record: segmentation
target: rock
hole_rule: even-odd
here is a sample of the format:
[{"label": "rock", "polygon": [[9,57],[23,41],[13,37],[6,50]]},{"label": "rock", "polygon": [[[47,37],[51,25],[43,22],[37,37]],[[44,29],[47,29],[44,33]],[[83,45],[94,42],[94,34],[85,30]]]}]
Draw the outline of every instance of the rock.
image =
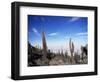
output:
[{"label": "rock", "polygon": [[52,59],[49,63],[49,65],[64,65],[65,63],[62,59],[56,56],[56,57]]}]

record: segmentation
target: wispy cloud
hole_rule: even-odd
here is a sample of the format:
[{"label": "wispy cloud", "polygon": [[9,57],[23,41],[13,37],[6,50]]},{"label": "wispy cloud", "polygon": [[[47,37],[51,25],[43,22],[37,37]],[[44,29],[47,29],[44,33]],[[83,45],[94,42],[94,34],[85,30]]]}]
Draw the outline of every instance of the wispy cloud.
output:
[{"label": "wispy cloud", "polygon": [[64,37],[65,39],[76,38],[78,36],[87,36],[89,34],[86,32],[79,32],[81,33],[77,33],[70,36],[66,36]]},{"label": "wispy cloud", "polygon": [[80,36],[85,35],[87,35],[87,32],[82,32],[84,33],[77,33],[76,35]]},{"label": "wispy cloud", "polygon": [[47,34],[50,36],[55,36],[59,34],[56,32],[54,33]]},{"label": "wispy cloud", "polygon": [[32,31],[38,36],[40,36],[40,34],[36,28],[33,28]]},{"label": "wispy cloud", "polygon": [[80,17],[74,17],[70,19],[70,22],[72,22],[76,21],[80,19]]}]

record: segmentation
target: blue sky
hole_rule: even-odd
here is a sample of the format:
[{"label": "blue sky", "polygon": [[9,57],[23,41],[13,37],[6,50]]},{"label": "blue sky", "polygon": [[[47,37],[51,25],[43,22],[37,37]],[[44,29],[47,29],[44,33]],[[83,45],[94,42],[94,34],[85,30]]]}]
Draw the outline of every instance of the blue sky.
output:
[{"label": "blue sky", "polygon": [[69,39],[71,38],[74,43],[74,44],[77,50],[78,49],[79,49],[81,45],[85,45],[87,44],[88,30],[88,18],[86,17],[77,17],[61,16],[43,16],[39,15],[41,16],[35,15],[28,15],[28,40],[33,46],[38,45],[42,47],[42,45],[41,32],[44,31],[45,33],[48,49],[51,49],[57,51],[55,50],[64,49],[68,49],[69,47]]}]

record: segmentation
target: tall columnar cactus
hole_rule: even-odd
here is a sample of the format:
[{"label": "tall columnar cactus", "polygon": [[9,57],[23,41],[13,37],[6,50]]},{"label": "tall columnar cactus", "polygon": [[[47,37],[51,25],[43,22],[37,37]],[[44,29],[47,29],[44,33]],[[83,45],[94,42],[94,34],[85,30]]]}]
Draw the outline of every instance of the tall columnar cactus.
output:
[{"label": "tall columnar cactus", "polygon": [[63,49],[61,47],[61,54],[63,57]]},{"label": "tall columnar cactus", "polygon": [[74,51],[74,44],[71,40],[71,39],[70,37],[69,45],[71,56],[71,62],[73,65],[74,61],[74,55],[73,57]]},{"label": "tall columnar cactus", "polygon": [[42,32],[42,39],[43,51],[43,57],[47,57],[47,47],[45,35],[45,32]]}]

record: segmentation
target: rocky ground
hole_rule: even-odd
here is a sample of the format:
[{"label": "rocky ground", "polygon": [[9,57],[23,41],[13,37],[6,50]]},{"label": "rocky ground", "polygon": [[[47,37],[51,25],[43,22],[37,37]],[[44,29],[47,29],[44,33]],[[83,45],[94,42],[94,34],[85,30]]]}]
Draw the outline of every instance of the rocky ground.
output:
[{"label": "rocky ground", "polygon": [[28,66],[41,66],[56,65],[68,65],[75,64],[73,65],[78,64],[87,64],[88,62],[87,58],[88,60],[87,55],[84,54],[84,56],[82,56],[76,53],[74,53],[74,60],[73,58],[74,62],[75,63],[71,62],[71,58],[67,53],[66,55],[60,54],[56,54],[49,51],[48,50],[47,57],[43,57],[42,50],[43,49],[39,49],[34,47],[29,44],[28,43],[29,48],[28,49]]},{"label": "rocky ground", "polygon": [[49,50],[47,52],[47,56],[46,57],[42,56],[45,55],[41,52],[43,52],[43,50],[32,46],[29,44],[28,45],[28,64],[29,68],[31,66],[42,66],[57,65],[64,65],[79,64],[87,64],[88,63],[88,59],[87,55],[84,54],[80,55],[77,53],[72,53],[74,54],[73,59],[74,62],[72,62],[72,60],[71,56],[70,56],[66,53],[67,54],[60,53],[56,53],[56,54],[52,52]]}]

